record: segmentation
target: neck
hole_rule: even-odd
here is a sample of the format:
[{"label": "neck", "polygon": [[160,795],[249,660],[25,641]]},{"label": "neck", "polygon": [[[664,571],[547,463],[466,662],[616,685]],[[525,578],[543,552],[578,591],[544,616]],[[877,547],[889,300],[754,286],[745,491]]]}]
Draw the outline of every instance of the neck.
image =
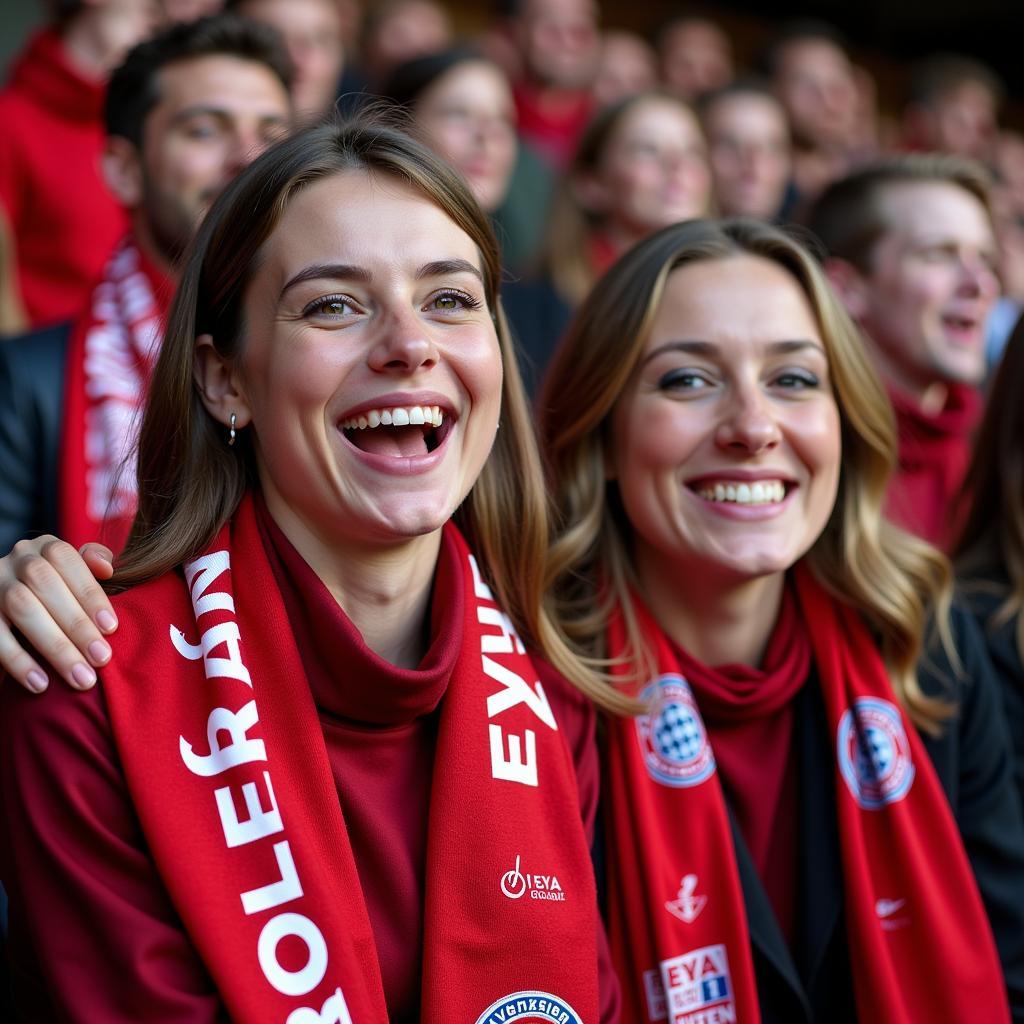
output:
[{"label": "neck", "polygon": [[64,31],[62,37],[65,53],[69,62],[80,75],[93,82],[102,83],[117,64],[124,54],[124,35],[118,20],[122,13],[119,9],[110,10],[88,7],[71,21]]},{"label": "neck", "polygon": [[179,277],[179,263],[168,255],[163,247],[157,243],[143,209],[139,207],[132,210],[130,216],[132,235],[140,251],[150,264],[176,285]]},{"label": "neck", "polygon": [[440,549],[441,531],[387,545],[374,546],[363,542],[339,545],[335,539],[328,540],[319,535],[274,493],[264,491],[268,509],[278,526],[322,581],[360,633],[367,646],[383,659],[400,668],[417,668],[428,646],[428,619],[432,586]]},{"label": "neck", "polygon": [[937,415],[945,407],[949,394],[949,382],[939,379],[923,380],[909,372],[880,345],[872,341],[871,347],[876,367],[889,390],[896,393],[917,407],[927,416]]},{"label": "neck", "polygon": [[781,572],[753,579],[738,580],[734,577],[717,577],[701,572],[683,571],[655,551],[637,553],[637,567],[643,594],[653,615],[666,634],[695,658],[707,665],[738,664],[759,667],[778,616],[783,596],[784,576]]}]

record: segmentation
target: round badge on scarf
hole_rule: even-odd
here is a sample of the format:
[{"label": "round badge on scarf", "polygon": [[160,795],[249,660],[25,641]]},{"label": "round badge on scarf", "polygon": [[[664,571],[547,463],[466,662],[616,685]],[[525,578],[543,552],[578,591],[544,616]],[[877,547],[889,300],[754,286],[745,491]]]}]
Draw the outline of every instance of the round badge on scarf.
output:
[{"label": "round badge on scarf", "polygon": [[903,799],[911,788],[915,773],[908,739],[899,709],[890,702],[878,698],[867,697],[857,699],[852,707],[843,714],[838,727],[837,748],[840,771],[857,803],[865,809],[874,810]]},{"label": "round badge on scarf", "polygon": [[514,993],[491,1004],[477,1019],[476,1024],[511,1024],[511,1022],[551,1022],[551,1024],[583,1024],[582,1019],[568,1003],[551,993],[529,990]]},{"label": "round badge on scarf", "polygon": [[655,707],[653,713],[635,718],[637,736],[648,772],[656,782],[673,787],[691,787],[702,783],[714,773],[716,765],[706,732],[690,687],[684,678],[677,674],[666,674],[648,684],[641,694],[641,699]]}]

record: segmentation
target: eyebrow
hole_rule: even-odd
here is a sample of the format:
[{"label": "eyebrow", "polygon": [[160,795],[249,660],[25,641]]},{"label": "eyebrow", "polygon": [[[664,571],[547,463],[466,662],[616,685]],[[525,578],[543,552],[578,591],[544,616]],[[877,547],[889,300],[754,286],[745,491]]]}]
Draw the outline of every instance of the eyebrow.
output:
[{"label": "eyebrow", "polygon": [[[372,282],[373,276],[369,270],[360,266],[348,264],[313,264],[304,268],[287,281],[281,291],[279,298],[283,297],[292,287],[310,280],[327,279],[346,279],[368,284]],[[415,276],[417,280],[457,273],[469,273],[475,277],[483,284],[483,277],[479,269],[467,260],[457,258],[433,261],[423,265],[417,271]]]},{"label": "eyebrow", "polygon": [[[646,356],[643,361],[644,365],[666,352],[675,351],[706,357],[715,357],[722,347],[712,342],[692,340],[674,340],[661,345]],[[813,349],[824,354],[824,348],[819,342],[808,339],[795,339],[770,342],[765,347],[769,355],[784,355],[809,349]]]},{"label": "eyebrow", "polygon": [[[200,104],[184,108],[176,112],[171,119],[172,124],[181,124],[197,117],[209,116],[223,122],[231,121],[236,116],[235,112],[222,107],[209,104]],[[287,115],[276,111],[272,112],[267,111],[258,115],[260,123],[286,124],[288,120]]]}]

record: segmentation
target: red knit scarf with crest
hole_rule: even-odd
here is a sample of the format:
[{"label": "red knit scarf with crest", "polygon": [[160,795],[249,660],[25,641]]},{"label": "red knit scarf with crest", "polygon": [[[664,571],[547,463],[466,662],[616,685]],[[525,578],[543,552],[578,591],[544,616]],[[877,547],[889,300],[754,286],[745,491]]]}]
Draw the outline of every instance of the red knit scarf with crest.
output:
[{"label": "red knit scarf with crest", "polygon": [[[835,778],[850,961],[859,1020],[906,1024],[943,1020],[1007,1022],[1009,1017],[1004,981],[992,934],[953,816],[919,737],[899,707],[877,648],[858,613],[831,598],[804,568],[794,572],[798,609],[808,633],[836,751]],[[653,712],[633,720],[615,720],[609,727],[606,803],[609,826],[609,929],[612,952],[623,985],[624,1024],[726,1020],[757,1024],[760,1014],[745,910],[728,815],[712,751],[695,699],[666,638],[647,609],[636,602],[644,637],[657,657],[658,675],[637,691],[653,702]],[[609,655],[622,655],[626,639],[620,617],[609,628]]]},{"label": "red knit scarf with crest", "polygon": [[[210,972],[233,1020],[248,1022],[386,1024],[387,1014],[371,927],[315,707],[275,579],[261,542],[251,496],[202,556],[175,572],[118,597],[118,655],[102,677],[124,773],[153,859],[198,953]],[[595,887],[580,815],[572,758],[534,671],[512,626],[494,602],[461,535],[450,525],[447,540],[456,546],[466,607],[462,649],[441,707],[430,808],[427,862],[422,1013],[424,1022],[589,1024],[598,1019]]]},{"label": "red knit scarf with crest", "polygon": [[88,541],[101,540],[117,552],[124,544],[136,506],[135,443],[144,398],[162,339],[164,318],[174,287],[143,255],[130,235],[120,243],[106,266],[85,313],[75,323],[68,345],[61,445],[61,476],[59,494],[59,533],[76,547]]}]

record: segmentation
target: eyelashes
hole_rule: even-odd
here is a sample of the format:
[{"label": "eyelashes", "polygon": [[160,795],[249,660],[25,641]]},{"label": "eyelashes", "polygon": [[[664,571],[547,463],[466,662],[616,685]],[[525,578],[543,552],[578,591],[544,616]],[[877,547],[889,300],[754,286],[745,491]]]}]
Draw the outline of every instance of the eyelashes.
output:
[{"label": "eyelashes", "polygon": [[[458,289],[446,288],[434,293],[423,305],[423,309],[443,313],[454,313],[463,310],[477,311],[483,307],[483,301],[469,293]],[[348,295],[338,293],[319,297],[307,304],[302,310],[302,317],[318,315],[333,318],[339,318],[361,312],[363,308]],[[452,305],[440,305],[447,302]]]}]

